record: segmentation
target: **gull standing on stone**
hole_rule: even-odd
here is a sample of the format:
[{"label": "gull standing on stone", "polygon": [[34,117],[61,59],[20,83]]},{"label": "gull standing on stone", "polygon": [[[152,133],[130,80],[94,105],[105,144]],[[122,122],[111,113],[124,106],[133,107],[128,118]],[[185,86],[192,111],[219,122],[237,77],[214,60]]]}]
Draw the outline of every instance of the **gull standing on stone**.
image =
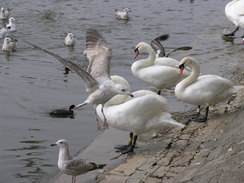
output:
[{"label": "gull standing on stone", "polygon": [[[112,54],[112,50],[108,46],[104,38],[95,30],[89,29],[86,34],[86,48],[84,52],[89,60],[89,63],[87,71],[84,70],[75,64],[70,61],[63,58],[49,51],[39,47],[29,42],[25,41],[27,43],[47,53],[52,56],[60,62],[66,67],[76,72],[84,81],[86,85],[86,91],[90,94],[86,100],[80,104],[75,107],[75,109],[79,108],[87,104],[94,104],[96,108],[96,106],[100,104],[102,105],[101,111],[104,116],[104,122],[103,126],[108,128],[107,120],[103,112],[103,108],[104,104],[114,96],[118,94],[128,95],[133,96],[129,90],[121,84],[117,84],[112,81],[110,77],[110,62]],[[97,118],[97,129],[101,130],[100,126]]]},{"label": "gull standing on stone", "polygon": [[104,168],[103,167],[107,165],[103,164],[98,164],[91,162],[89,162],[79,158],[70,156],[69,151],[68,141],[65,139],[59,139],[55,144],[51,144],[51,146],[59,146],[60,150],[59,148],[58,164],[58,168],[64,173],[68,175],[72,175],[72,183],[75,183],[76,181],[76,176],[83,174],[92,170]]}]

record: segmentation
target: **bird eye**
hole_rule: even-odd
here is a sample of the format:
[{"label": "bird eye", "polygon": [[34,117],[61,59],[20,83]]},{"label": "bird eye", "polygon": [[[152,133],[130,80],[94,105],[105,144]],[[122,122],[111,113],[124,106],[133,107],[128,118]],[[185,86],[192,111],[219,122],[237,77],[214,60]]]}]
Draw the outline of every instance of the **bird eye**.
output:
[{"label": "bird eye", "polygon": [[61,145],[63,142],[60,142]]},{"label": "bird eye", "polygon": [[127,90],[123,89],[122,88],[122,92],[125,92]]}]

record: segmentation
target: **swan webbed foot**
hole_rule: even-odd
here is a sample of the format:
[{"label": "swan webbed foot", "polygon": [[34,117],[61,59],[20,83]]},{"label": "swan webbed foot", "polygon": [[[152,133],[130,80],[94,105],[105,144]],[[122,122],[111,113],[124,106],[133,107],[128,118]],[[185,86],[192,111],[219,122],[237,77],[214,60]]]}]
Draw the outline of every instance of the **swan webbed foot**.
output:
[{"label": "swan webbed foot", "polygon": [[203,118],[198,118],[192,119],[194,122],[203,123],[207,121],[207,118],[205,117]]},{"label": "swan webbed foot", "polygon": [[196,113],[192,114],[183,116],[186,118],[190,118],[192,120],[199,118],[200,113]]},{"label": "swan webbed foot", "polygon": [[129,148],[130,145],[131,147],[131,144],[126,144],[128,145],[117,145],[113,148],[116,149],[116,152],[123,151]]},{"label": "swan webbed foot", "polygon": [[128,154],[129,152],[133,152],[136,144],[137,139],[137,135],[134,135],[131,131],[129,135],[128,144],[126,145],[121,145],[115,146],[116,152],[123,154]]},{"label": "swan webbed foot", "polygon": [[235,36],[235,34],[239,29],[241,27],[237,26],[234,31],[230,32],[228,32],[224,31],[223,35],[226,36]]},{"label": "swan webbed foot", "polygon": [[135,145],[133,144],[132,144],[128,146],[127,144],[127,148],[122,150],[117,149],[116,152],[119,153],[123,154],[127,154],[131,152],[134,152]]}]

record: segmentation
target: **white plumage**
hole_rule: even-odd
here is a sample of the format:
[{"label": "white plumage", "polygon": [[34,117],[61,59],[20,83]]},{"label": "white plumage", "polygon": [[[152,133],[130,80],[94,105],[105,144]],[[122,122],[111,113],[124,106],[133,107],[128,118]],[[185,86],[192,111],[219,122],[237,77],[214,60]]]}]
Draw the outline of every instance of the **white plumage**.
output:
[{"label": "white plumage", "polygon": [[232,82],[226,79],[216,75],[205,75],[199,76],[200,70],[200,68],[198,64],[194,58],[190,57],[186,57],[181,60],[179,65],[180,71],[182,73],[185,67],[189,67],[192,69],[192,73],[186,78],[176,85],[175,90],[175,94],[178,99],[187,103],[195,105],[206,105],[207,107],[205,118],[201,121],[207,121],[208,109],[209,106],[213,106],[218,103],[225,100],[236,92],[236,90],[233,85]]},{"label": "white plumage", "polygon": [[233,32],[224,34],[227,36],[234,36],[235,32],[238,31],[239,27],[244,28],[244,0],[232,0],[231,2],[227,3],[227,5],[225,7],[225,12],[226,16],[236,27],[236,28]]},{"label": "white plumage", "polygon": [[142,59],[134,62],[131,67],[131,70],[134,76],[135,76],[139,79],[153,86],[159,91],[163,89],[169,89],[174,88],[176,84],[190,74],[186,72],[182,75],[178,75],[178,69],[176,65],[179,63],[177,60],[170,58],[160,58],[156,59],[156,53],[149,44],[148,44],[144,42],[141,42],[137,44],[135,48],[135,52],[136,56],[141,52],[145,52],[149,53],[149,55],[147,59]]},{"label": "white plumage", "polygon": [[[134,134],[139,135],[152,131],[159,131],[165,128],[170,126],[184,128],[182,127],[186,126],[178,122],[171,118],[171,114],[169,113],[169,109],[167,101],[164,97],[160,96],[153,92],[148,90],[141,90],[133,92],[133,98],[122,95],[117,95],[108,101],[104,106],[104,113],[107,119],[110,126],[117,129],[127,131],[133,132]],[[116,83],[121,84],[126,87],[129,91],[130,89],[129,83],[123,78],[119,76],[111,76],[112,80]],[[101,106],[98,106],[96,110],[99,116],[103,121],[103,116],[101,112]]]},{"label": "white plumage", "polygon": [[129,10],[130,12],[129,8],[126,8],[122,11],[117,10],[119,9],[115,9],[115,15],[117,19],[126,20],[130,19],[129,18]]},{"label": "white plumage", "polygon": [[75,36],[71,33],[69,32],[65,38],[64,43],[66,46],[74,46],[75,44]]}]

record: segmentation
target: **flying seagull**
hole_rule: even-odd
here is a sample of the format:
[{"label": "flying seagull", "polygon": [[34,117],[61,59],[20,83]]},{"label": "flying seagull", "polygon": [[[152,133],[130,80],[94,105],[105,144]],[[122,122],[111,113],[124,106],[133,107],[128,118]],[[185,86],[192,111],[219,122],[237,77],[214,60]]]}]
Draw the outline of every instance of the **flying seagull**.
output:
[{"label": "flying seagull", "polygon": [[[101,111],[104,116],[104,122],[103,127],[108,128],[107,120],[103,112],[103,108],[104,104],[108,101],[114,96],[118,94],[128,95],[132,97],[134,96],[131,93],[127,88],[122,85],[114,83],[110,77],[110,62],[112,54],[112,50],[108,46],[104,38],[97,31],[93,29],[89,29],[86,34],[86,48],[84,52],[89,60],[89,65],[87,71],[81,68],[77,65],[72,62],[57,55],[47,50],[26,41],[25,42],[40,50],[41,50],[52,56],[60,62],[66,67],[75,72],[84,80],[86,87],[86,91],[90,94],[85,101],[75,106],[74,110],[75,109],[79,108],[87,104],[92,104],[96,106],[100,104],[102,105]],[[97,118],[97,129],[101,130],[100,126]]]}]

